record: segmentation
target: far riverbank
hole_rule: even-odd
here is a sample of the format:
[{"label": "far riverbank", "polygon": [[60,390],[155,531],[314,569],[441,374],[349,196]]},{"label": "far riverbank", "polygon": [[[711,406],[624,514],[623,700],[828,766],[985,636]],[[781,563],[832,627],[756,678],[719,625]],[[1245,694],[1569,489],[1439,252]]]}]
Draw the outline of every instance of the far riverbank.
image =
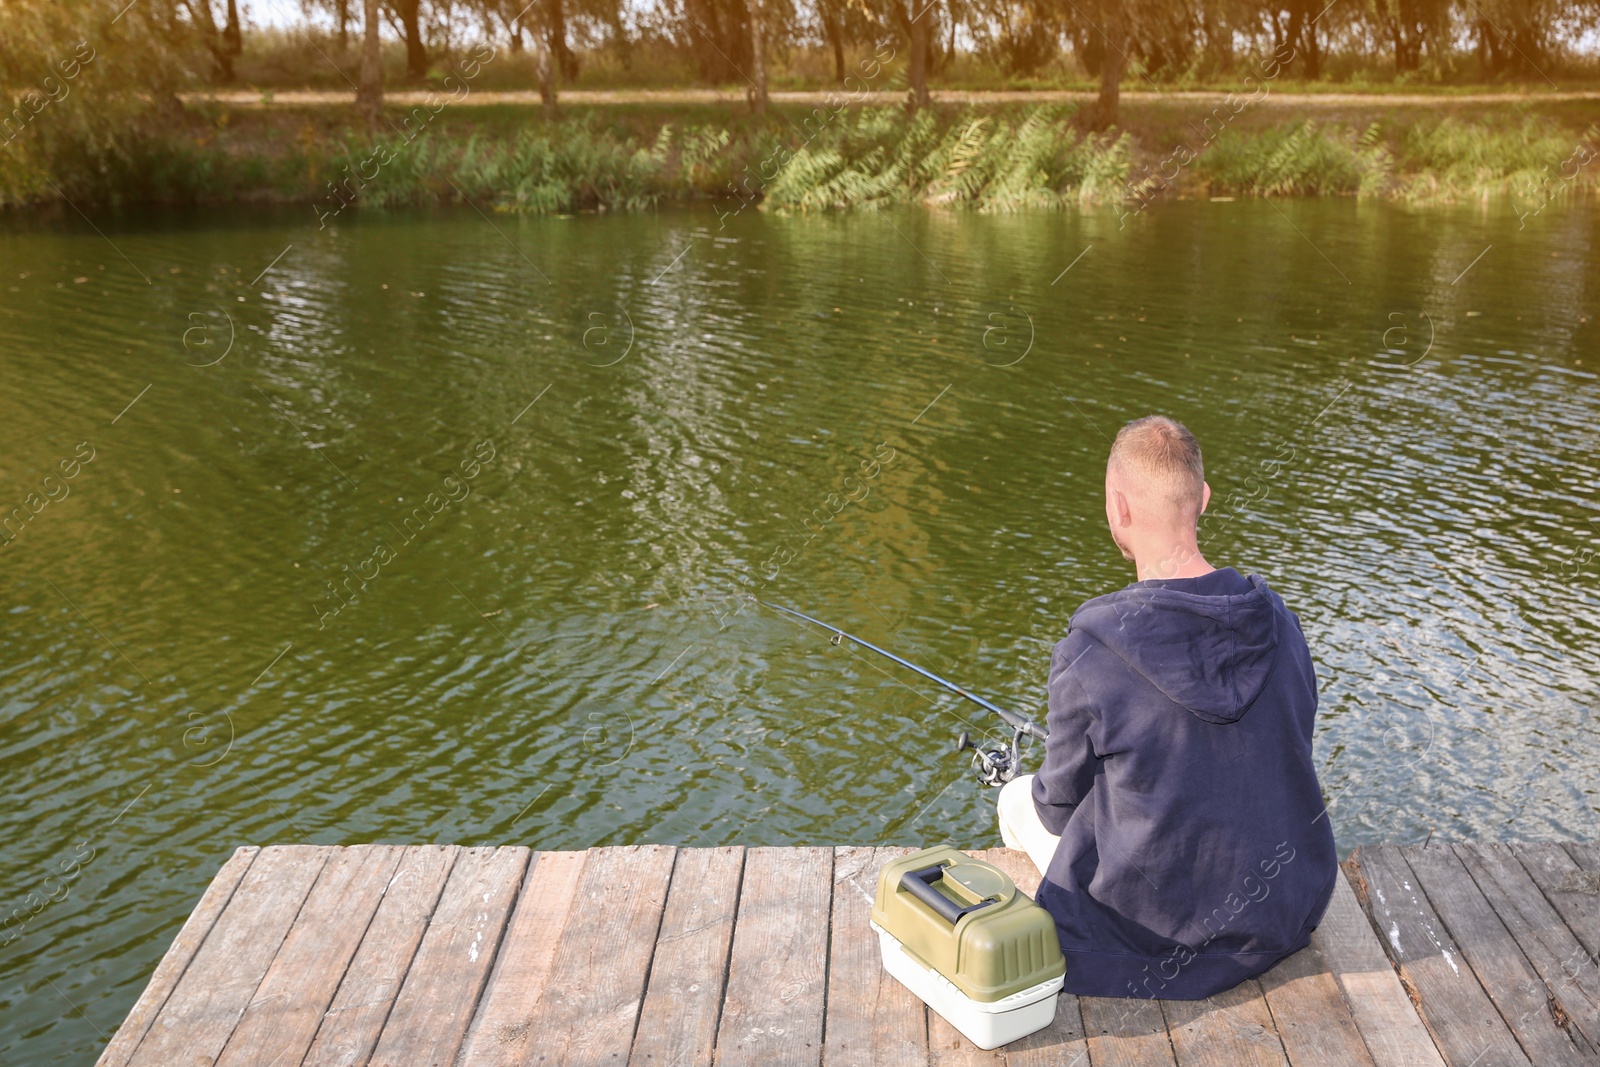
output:
[{"label": "far riverbank", "polygon": [[949,92],[919,114],[909,115],[886,93],[776,93],[769,113],[752,117],[731,90],[590,90],[567,93],[553,116],[530,93],[478,91],[460,84],[455,91],[392,92],[376,132],[358,122],[346,94],[314,90],[193,96],[162,124],[136,131],[113,150],[39,158],[25,143],[0,172],[0,207],[130,204],[304,203],[326,220],[353,206],[402,207],[466,201],[483,210],[532,213],[644,209],[675,202],[714,202],[723,209],[832,210],[915,203],[996,211],[1104,203],[1137,212],[1158,199],[1193,197],[1359,196],[1422,203],[1508,198],[1525,214],[1594,186],[1600,133],[1592,122],[1600,92],[1429,94],[1130,92],[1118,127],[1098,132],[1081,126],[1081,92]]}]

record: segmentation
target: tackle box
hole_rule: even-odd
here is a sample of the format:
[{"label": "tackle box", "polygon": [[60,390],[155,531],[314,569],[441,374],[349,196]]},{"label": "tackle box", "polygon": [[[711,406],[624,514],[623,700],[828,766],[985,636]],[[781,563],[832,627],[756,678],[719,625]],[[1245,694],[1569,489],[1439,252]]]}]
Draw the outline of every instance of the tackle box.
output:
[{"label": "tackle box", "polygon": [[1053,919],[995,866],[969,857],[951,846],[924,849],[888,863],[880,870],[870,924],[878,932],[884,968],[981,1049],[993,1049],[1050,1025],[1063,982],[1065,965]]}]

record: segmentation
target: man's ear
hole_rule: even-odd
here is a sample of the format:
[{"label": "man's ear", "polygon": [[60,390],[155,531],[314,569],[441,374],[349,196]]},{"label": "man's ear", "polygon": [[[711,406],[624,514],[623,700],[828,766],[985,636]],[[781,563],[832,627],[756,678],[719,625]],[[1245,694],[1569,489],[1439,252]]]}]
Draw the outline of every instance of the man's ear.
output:
[{"label": "man's ear", "polygon": [[1202,499],[1199,513],[1204,514],[1207,508],[1211,494],[1211,490],[1208,483],[1203,481],[1202,486]]},{"label": "man's ear", "polygon": [[1131,525],[1131,510],[1127,496],[1121,489],[1112,489],[1112,502],[1115,518],[1118,526],[1125,527]]}]

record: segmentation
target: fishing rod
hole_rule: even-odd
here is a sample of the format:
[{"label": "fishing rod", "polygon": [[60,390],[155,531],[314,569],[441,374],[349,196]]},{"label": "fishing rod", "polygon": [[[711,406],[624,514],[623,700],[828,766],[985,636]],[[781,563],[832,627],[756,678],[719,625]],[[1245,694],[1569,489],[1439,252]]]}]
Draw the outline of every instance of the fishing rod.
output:
[{"label": "fishing rod", "polygon": [[1020,766],[1020,740],[1024,735],[1043,741],[1047,736],[1047,729],[1022,715],[1003,708],[938,675],[876,645],[811,616],[790,608],[756,599],[758,604],[819,626],[835,635],[831,643],[837,646],[842,638],[883,656],[983,708],[997,715],[1014,732],[1009,747],[984,749],[972,741],[968,732],[963,730],[957,739],[956,752],[973,750],[973,770],[986,785],[1000,785],[1013,779]]}]

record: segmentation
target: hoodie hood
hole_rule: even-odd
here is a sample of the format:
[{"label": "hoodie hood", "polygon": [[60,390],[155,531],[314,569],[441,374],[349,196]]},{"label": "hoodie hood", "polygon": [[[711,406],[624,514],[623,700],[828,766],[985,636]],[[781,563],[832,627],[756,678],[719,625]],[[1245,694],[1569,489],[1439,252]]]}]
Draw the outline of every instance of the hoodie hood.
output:
[{"label": "hoodie hood", "polygon": [[1238,591],[1212,595],[1183,591],[1164,581],[1137,582],[1121,590],[1086,602],[1073,617],[1070,627],[1084,631],[1118,655],[1172,700],[1200,719],[1214,723],[1233,723],[1245,714],[1262,691],[1274,665],[1278,644],[1278,597],[1258,575],[1243,576],[1235,572],[1225,588]]}]

